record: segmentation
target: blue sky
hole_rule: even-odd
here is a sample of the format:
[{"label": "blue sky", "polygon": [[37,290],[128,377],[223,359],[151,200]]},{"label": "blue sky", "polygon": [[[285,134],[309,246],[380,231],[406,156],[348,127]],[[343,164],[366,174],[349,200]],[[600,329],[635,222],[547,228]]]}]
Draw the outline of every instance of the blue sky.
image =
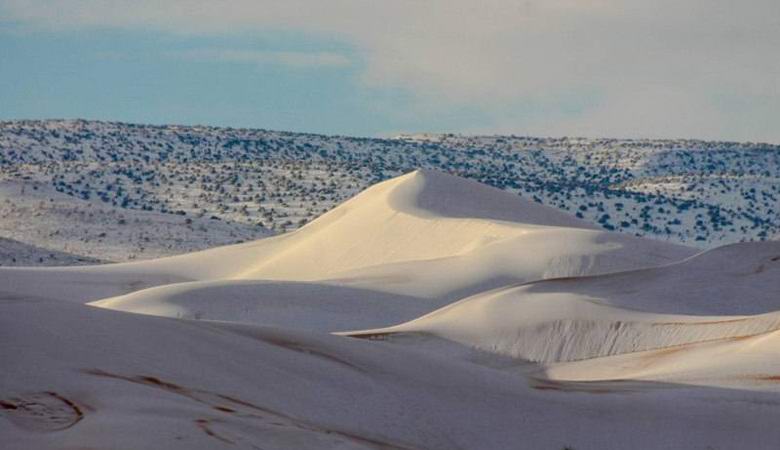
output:
[{"label": "blue sky", "polygon": [[[4,119],[77,117],[137,122],[203,124],[365,135],[374,135],[390,128],[404,129],[415,125],[415,119],[397,112],[403,111],[408,94],[398,90],[364,87],[356,79],[363,63],[348,46],[287,34],[280,36],[261,33],[222,37],[193,37],[154,32],[139,32],[103,30],[28,31],[7,27],[3,33],[0,60],[0,113]],[[347,58],[330,64],[297,65],[278,61],[231,60],[214,55],[219,49],[253,52],[335,52]],[[444,121],[431,117],[434,126],[444,126]]]},{"label": "blue sky", "polygon": [[0,0],[0,119],[45,118],[84,118],[149,123],[205,124],[370,136],[412,132],[506,133],[555,136],[676,137],[780,142],[780,64],[775,54],[780,46],[780,2],[773,0],[728,1],[724,0],[608,0],[484,1],[448,0],[375,2],[358,0],[215,1],[195,0]]},{"label": "blue sky", "polygon": [[[346,43],[289,32],[244,32],[202,36],[150,31],[140,32],[99,27],[86,29],[36,30],[7,23],[2,26],[0,64],[0,119],[51,118],[81,118],[163,124],[201,124],[364,136],[384,136],[398,132],[440,130],[455,131],[489,124],[489,118],[461,104],[448,111],[414,111],[414,93],[397,86],[368,86],[360,81],[360,75],[365,68],[360,54]],[[278,55],[315,55],[311,61],[286,60]],[[270,54],[277,58],[262,58]]]}]

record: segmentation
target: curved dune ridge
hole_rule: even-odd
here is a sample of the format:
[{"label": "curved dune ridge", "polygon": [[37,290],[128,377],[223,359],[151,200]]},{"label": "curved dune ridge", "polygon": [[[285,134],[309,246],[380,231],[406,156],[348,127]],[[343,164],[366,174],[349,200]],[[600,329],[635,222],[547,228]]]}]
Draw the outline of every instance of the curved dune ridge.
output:
[{"label": "curved dune ridge", "polygon": [[605,304],[653,312],[706,315],[719,314],[757,314],[780,310],[780,241],[759,242],[733,244],[706,251],[679,262],[656,267],[596,276],[583,277],[571,280],[547,280],[530,284],[523,289],[529,295],[566,292],[570,297],[595,298]]},{"label": "curved dune ridge", "polygon": [[644,351],[633,352],[598,358],[548,364],[543,367],[541,377],[550,380],[564,380],[568,382],[609,382],[631,380],[662,382],[669,381],[691,385],[714,386],[774,391],[780,379],[780,332],[775,328],[768,331],[757,333],[753,330],[745,335],[693,341],[691,343]]},{"label": "curved dune ridge", "polygon": [[418,298],[336,285],[308,282],[237,280],[208,282],[191,282],[155,287],[112,298],[91,302],[90,305],[116,310],[143,314],[187,319],[227,321],[325,332],[370,324],[381,326],[415,318],[431,309]]},{"label": "curved dune ridge", "polygon": [[[545,362],[572,361],[716,340],[758,335],[776,330],[778,326],[776,311],[780,311],[780,242],[769,242],[735,244],[708,251],[678,262],[658,267],[601,275],[537,281],[481,293],[444,307],[418,319],[392,327],[344,333],[356,337],[378,337],[402,334],[417,334],[438,336],[488,351],[523,359]],[[737,314],[759,314],[747,316]]]},{"label": "curved dune ridge", "polygon": [[376,338],[402,334],[412,334],[436,336],[482,350],[524,360],[539,362],[573,361],[670,347],[694,343],[751,336],[780,329],[780,313],[770,313],[753,316],[697,316],[649,313],[603,305],[595,298],[573,297],[564,293],[528,294],[526,285],[476,295],[412,321],[391,327],[342,333],[347,336]]},{"label": "curved dune ridge", "polygon": [[[0,360],[0,432],[3,448],[285,448],[515,449],[519,443],[529,448],[771,448],[780,440],[780,305],[780,242],[743,243],[699,253],[691,248],[599,230],[564,213],[453,175],[418,170],[372,187],[293,233],[164,259],[121,264],[59,268],[0,268],[0,335]],[[712,408],[713,402],[728,402],[729,408]]]}]

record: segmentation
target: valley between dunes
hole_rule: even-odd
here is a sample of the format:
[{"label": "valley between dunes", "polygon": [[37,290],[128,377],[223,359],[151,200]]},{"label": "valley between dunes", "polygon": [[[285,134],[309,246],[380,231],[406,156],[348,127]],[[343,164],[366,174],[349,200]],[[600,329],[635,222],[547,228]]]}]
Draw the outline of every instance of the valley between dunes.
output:
[{"label": "valley between dunes", "polygon": [[0,268],[0,443],[2,449],[319,449],[328,448],[471,449],[778,448],[780,411],[780,241],[734,244],[703,252],[694,248],[604,231],[574,217],[496,189],[439,172],[418,170],[373,186],[296,231],[251,242],[149,261],[76,267]]}]

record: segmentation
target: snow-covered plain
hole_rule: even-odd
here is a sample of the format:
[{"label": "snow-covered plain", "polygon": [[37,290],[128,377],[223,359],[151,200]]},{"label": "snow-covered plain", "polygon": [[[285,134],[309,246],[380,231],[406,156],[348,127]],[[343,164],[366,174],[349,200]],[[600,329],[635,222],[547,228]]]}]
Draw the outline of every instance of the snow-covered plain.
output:
[{"label": "snow-covered plain", "polygon": [[590,223],[506,192],[439,172],[418,170],[373,186],[296,231],[251,242],[152,260],[95,266],[0,269],[0,433],[3,449],[143,448],[310,449],[337,448],[470,449],[776,448],[780,443],[780,340],[780,241],[735,244],[702,253],[690,247],[601,230]]}]

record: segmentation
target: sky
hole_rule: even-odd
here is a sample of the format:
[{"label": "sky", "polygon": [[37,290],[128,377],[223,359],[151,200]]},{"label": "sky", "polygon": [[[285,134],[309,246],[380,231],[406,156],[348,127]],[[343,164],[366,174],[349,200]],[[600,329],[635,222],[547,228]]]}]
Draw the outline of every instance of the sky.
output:
[{"label": "sky", "polygon": [[82,118],[147,123],[201,124],[364,136],[379,136],[423,132],[643,138],[690,138],[780,143],[780,0],[771,0],[267,0],[0,0],[0,119]]}]

